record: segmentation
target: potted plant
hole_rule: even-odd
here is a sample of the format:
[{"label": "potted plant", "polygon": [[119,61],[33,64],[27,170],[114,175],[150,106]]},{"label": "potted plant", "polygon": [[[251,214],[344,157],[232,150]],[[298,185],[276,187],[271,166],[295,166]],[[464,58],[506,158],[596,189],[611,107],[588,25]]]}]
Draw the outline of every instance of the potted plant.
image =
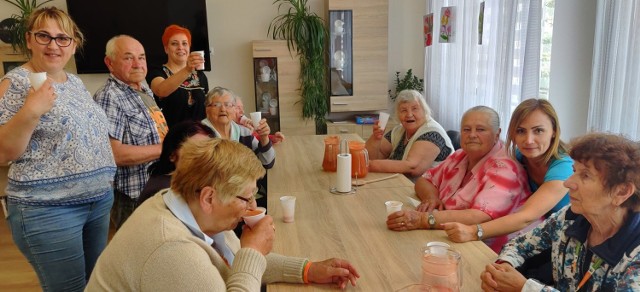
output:
[{"label": "potted plant", "polygon": [[418,91],[423,94],[424,86],[423,80],[412,74],[412,69],[409,69],[405,74],[401,80],[400,77],[400,72],[396,72],[395,89],[393,93],[389,89],[389,96],[392,102],[394,102],[399,92],[406,89],[412,89]]},{"label": "potted plant", "polygon": [[278,3],[278,12],[282,8],[288,8],[285,13],[275,17],[269,25],[268,33],[275,39],[283,39],[287,41],[287,45],[291,53],[296,52],[299,56],[301,68],[300,76],[302,103],[303,101],[303,118],[314,118],[316,127],[316,133],[321,134],[326,132],[326,115],[328,111],[327,97],[328,93],[326,80],[325,43],[328,33],[323,20],[307,6],[307,0],[275,0],[273,4]]},{"label": "potted plant", "polygon": [[20,52],[24,54],[28,54],[28,50],[26,42],[27,24],[28,19],[32,12],[41,6],[54,0],[46,0],[40,3],[36,0],[3,0],[6,2],[11,4],[15,6],[20,10],[19,14],[14,14],[10,17],[16,20],[10,29],[11,35],[11,43],[12,47],[15,52]]}]

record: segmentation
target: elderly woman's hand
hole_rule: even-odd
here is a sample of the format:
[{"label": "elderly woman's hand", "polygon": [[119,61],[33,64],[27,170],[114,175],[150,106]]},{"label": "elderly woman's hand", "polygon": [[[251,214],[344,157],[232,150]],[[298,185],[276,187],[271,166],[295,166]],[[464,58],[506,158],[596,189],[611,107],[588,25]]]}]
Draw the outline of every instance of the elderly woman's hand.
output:
[{"label": "elderly woman's hand", "polygon": [[272,217],[269,215],[265,215],[265,217],[259,221],[252,227],[248,227],[248,225],[244,225],[240,239],[242,249],[243,248],[253,248],[261,253],[265,256],[270,253],[273,247],[273,243],[275,236],[275,228]]},{"label": "elderly woman's hand", "polygon": [[378,125],[379,121],[375,121],[373,127],[373,131],[371,137],[372,137],[377,140],[381,140],[383,138],[384,132],[385,129],[380,128]]},{"label": "elderly woman's hand", "polygon": [[322,284],[327,283],[336,283],[340,289],[345,289],[349,281],[353,287],[356,285],[356,279],[360,277],[359,273],[356,270],[348,261],[341,259],[334,258],[319,262],[313,262],[309,268],[308,277],[309,282]]},{"label": "elderly woman's hand", "polygon": [[422,201],[421,204],[416,207],[416,210],[420,212],[431,212],[435,209],[442,210],[444,210],[444,205],[442,201],[439,198],[434,196],[430,196],[430,197]]},{"label": "elderly woman's hand", "polygon": [[387,221],[386,222],[388,229],[396,231],[402,231],[423,228],[422,218],[424,213],[412,210],[403,210],[388,215]]},{"label": "elderly woman's hand", "polygon": [[481,286],[484,291],[521,291],[527,279],[508,263],[498,264],[494,263],[486,266],[485,270],[481,275],[482,284]]},{"label": "elderly woman's hand", "polygon": [[261,145],[265,145],[269,143],[269,139],[268,135],[270,134],[270,128],[268,124],[266,119],[261,119],[263,120],[260,120],[259,124],[255,126],[255,130],[260,137],[260,139]]},{"label": "elderly woman's hand", "polygon": [[477,231],[476,226],[468,225],[456,222],[450,222],[441,224],[444,230],[451,241],[461,243],[470,241],[477,240]]}]

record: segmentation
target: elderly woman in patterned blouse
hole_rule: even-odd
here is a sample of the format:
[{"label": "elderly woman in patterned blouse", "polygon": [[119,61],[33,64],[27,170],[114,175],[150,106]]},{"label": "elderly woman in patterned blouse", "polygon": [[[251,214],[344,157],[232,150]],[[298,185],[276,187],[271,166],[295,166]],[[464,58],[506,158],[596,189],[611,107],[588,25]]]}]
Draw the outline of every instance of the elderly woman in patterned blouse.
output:
[{"label": "elderly woman in patterned blouse", "polygon": [[[483,282],[482,287],[485,291],[584,291],[640,291],[640,144],[617,135],[594,133],[577,139],[573,144],[569,154],[574,160],[574,173],[564,184],[569,190],[570,206],[563,208],[533,230],[510,241],[504,248],[495,264],[488,265],[481,276]],[[527,259],[549,248],[552,250],[553,273],[555,288],[545,286],[532,279],[527,279],[514,269]]]},{"label": "elderly woman in patterned blouse", "polygon": [[[441,164],[429,170],[415,184],[416,195],[422,200],[416,210],[396,212],[388,216],[387,225],[389,229],[401,231],[415,229],[442,229],[445,222],[463,222],[467,224],[479,224],[509,214],[524,204],[530,193],[527,182],[526,172],[518,162],[508,157],[503,144],[499,139],[499,117],[495,110],[485,106],[477,106],[470,109],[463,115],[461,125],[461,149],[450,156]],[[497,252],[508,239],[507,235],[484,240],[488,245]]]}]

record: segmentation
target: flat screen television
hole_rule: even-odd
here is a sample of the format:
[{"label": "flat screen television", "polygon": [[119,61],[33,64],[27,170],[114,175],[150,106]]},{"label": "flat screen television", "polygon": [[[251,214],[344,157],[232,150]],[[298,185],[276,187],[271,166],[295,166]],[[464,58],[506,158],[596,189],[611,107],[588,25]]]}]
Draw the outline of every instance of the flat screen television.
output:
[{"label": "flat screen television", "polygon": [[83,50],[76,53],[75,58],[78,73],[109,73],[108,69],[104,63],[105,49],[106,42],[114,36],[122,34],[130,35],[140,41],[145,49],[148,66],[156,66],[166,63],[167,59],[161,38],[165,28],[171,24],[177,24],[188,28],[192,35],[192,51],[205,50],[205,71],[211,71],[206,10],[206,0],[67,0],[68,13],[77,24],[85,36],[86,42]]}]

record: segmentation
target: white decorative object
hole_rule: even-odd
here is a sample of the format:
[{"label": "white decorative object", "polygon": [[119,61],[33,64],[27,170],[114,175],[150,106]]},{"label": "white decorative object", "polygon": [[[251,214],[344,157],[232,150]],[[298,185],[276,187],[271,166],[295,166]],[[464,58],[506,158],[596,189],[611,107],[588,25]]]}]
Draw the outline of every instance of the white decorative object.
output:
[{"label": "white decorative object", "polygon": [[339,19],[334,22],[334,30],[336,34],[342,34],[344,31],[344,22],[341,20]]},{"label": "white decorative object", "polygon": [[334,52],[334,66],[336,69],[337,70],[343,70],[345,63],[345,54],[342,50],[338,50]]}]

